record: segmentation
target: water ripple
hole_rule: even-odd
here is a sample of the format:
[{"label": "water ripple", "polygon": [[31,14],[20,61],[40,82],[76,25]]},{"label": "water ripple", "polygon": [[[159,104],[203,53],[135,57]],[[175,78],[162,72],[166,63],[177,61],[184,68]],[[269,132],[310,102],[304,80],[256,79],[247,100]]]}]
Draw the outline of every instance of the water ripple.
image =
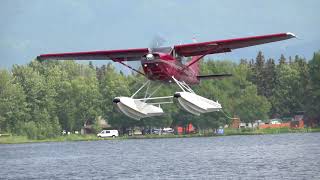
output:
[{"label": "water ripple", "polygon": [[238,136],[195,138],[169,139],[149,139],[76,142],[36,143],[9,145],[0,145],[0,179],[115,179],[273,179],[320,179],[320,133],[304,134],[290,134],[247,136]]}]

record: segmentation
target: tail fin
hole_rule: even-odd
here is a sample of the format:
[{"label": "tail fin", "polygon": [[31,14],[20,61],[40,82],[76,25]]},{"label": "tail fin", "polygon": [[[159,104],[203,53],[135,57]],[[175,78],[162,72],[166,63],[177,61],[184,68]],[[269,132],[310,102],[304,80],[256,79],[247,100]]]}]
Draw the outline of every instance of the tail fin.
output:
[{"label": "tail fin", "polygon": [[222,79],[223,78],[232,76],[232,74],[214,74],[210,75],[200,75],[196,77],[200,80],[213,79]]}]

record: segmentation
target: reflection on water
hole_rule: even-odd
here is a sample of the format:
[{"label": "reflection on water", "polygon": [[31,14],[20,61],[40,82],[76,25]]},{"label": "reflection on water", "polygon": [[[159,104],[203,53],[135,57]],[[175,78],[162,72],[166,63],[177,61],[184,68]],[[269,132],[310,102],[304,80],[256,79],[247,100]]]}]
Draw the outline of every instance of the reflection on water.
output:
[{"label": "reflection on water", "polygon": [[158,139],[120,140],[81,142],[39,143],[8,145],[0,145],[0,179],[115,179],[320,179],[320,133],[304,134],[290,134],[247,136],[210,137],[204,138]]}]

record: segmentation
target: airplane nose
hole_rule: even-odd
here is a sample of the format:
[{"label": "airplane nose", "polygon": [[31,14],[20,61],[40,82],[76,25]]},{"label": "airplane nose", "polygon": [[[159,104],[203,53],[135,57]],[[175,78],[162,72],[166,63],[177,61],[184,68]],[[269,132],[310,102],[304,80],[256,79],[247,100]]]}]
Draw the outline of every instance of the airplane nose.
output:
[{"label": "airplane nose", "polygon": [[113,101],[113,103],[119,103],[120,101],[120,99],[118,98],[114,98]]},{"label": "airplane nose", "polygon": [[175,92],[174,97],[177,98],[181,97],[180,93],[176,93]]}]

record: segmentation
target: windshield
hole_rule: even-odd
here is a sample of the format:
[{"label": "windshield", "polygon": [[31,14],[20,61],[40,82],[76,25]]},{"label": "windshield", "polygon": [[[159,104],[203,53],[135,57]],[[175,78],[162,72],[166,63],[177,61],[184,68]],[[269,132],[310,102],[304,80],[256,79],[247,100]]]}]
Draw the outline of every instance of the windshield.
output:
[{"label": "windshield", "polygon": [[159,47],[157,48],[151,48],[153,52],[157,52],[164,53],[168,54],[171,53],[172,49],[171,47]]}]

